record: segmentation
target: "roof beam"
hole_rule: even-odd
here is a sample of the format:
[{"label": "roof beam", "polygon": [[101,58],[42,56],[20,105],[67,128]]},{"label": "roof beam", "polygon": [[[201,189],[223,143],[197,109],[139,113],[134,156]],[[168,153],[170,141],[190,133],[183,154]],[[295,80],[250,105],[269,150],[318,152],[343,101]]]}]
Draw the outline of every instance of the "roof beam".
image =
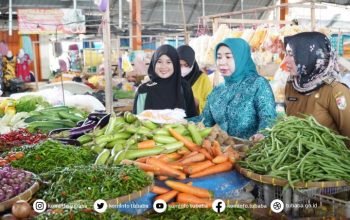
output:
[{"label": "roof beam", "polygon": [[191,20],[193,16],[193,14],[196,10],[198,6],[200,0],[197,0],[197,1],[194,6],[194,8],[193,6],[190,14],[186,22],[187,23],[189,23]]},{"label": "roof beam", "polygon": [[152,6],[151,9],[152,7],[152,9],[147,18],[147,21],[151,21],[149,20],[151,19],[154,12],[155,8],[159,6],[159,0],[156,0]]}]

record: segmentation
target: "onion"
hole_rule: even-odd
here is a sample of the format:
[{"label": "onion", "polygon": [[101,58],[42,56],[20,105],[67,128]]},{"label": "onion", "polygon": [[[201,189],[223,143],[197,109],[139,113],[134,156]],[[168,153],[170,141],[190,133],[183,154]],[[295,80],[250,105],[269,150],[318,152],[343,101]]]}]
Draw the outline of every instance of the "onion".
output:
[{"label": "onion", "polygon": [[27,201],[23,200],[18,200],[12,207],[12,213],[15,217],[20,218],[24,218],[28,217],[31,213],[31,207],[28,203]]},{"label": "onion", "polygon": [[1,220],[17,220],[17,218],[11,214],[6,214],[2,216]]}]

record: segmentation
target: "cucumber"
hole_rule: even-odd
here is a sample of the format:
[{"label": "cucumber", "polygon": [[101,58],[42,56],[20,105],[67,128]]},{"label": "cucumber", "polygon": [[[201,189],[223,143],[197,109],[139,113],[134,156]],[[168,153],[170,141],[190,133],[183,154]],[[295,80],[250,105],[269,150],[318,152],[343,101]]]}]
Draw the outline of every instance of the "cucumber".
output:
[{"label": "cucumber", "polygon": [[191,135],[194,142],[195,143],[198,145],[201,145],[203,141],[203,140],[198,130],[197,131],[197,127],[193,124],[188,124],[188,126],[187,127]]},{"label": "cucumber", "polygon": [[106,164],[108,157],[109,159],[110,154],[110,150],[106,149],[104,149],[98,156],[94,164],[97,165],[102,165]]},{"label": "cucumber", "polygon": [[115,144],[111,152],[111,156],[113,156],[113,157],[120,151],[124,148],[124,145],[120,144],[116,144],[116,146]]},{"label": "cucumber", "polygon": [[45,115],[35,115],[31,116],[25,119],[24,122],[27,123],[28,123],[36,121],[47,121],[56,120],[60,120],[60,118],[56,117],[49,116]]},{"label": "cucumber", "polygon": [[157,130],[153,133],[156,135],[160,135],[171,136],[168,130],[169,129],[163,128]]},{"label": "cucumber", "polygon": [[118,152],[115,156],[113,160],[113,164],[117,165],[121,163],[120,162],[124,159],[125,159],[126,150],[125,152],[125,150],[122,150]]},{"label": "cucumber", "polygon": [[73,113],[65,111],[61,111],[57,113],[59,114],[58,115],[63,119],[66,119],[76,122],[83,120],[84,118]]},{"label": "cucumber", "polygon": [[104,150],[103,147],[97,146],[99,145],[94,145],[91,149],[92,151],[98,154],[99,154]]},{"label": "cucumber", "polygon": [[154,147],[154,148],[138,150],[130,150],[126,151],[125,158],[125,159],[129,159],[132,160],[141,157],[156,155],[157,155],[163,152],[164,150],[164,148],[160,147]]},{"label": "cucumber", "polygon": [[83,135],[77,138],[78,141],[82,144],[88,143],[88,142],[92,141],[92,139],[91,135],[86,134],[84,135]]},{"label": "cucumber", "polygon": [[142,125],[147,128],[151,130],[157,129],[158,127],[159,126],[151,121],[147,120],[144,121],[142,121]]},{"label": "cucumber", "polygon": [[184,148],[184,144],[181,142],[177,142],[175,143],[168,144],[161,146],[161,147],[165,149],[162,153],[166,153],[166,154],[175,152],[176,151],[182,148],[183,146]]},{"label": "cucumber", "polygon": [[155,135],[153,138],[153,140],[157,142],[158,143],[166,144],[173,143],[177,142],[177,139],[174,138],[169,136],[161,135]]},{"label": "cucumber", "polygon": [[205,128],[199,131],[199,132],[202,138],[204,138],[208,136],[211,132],[212,128]]}]

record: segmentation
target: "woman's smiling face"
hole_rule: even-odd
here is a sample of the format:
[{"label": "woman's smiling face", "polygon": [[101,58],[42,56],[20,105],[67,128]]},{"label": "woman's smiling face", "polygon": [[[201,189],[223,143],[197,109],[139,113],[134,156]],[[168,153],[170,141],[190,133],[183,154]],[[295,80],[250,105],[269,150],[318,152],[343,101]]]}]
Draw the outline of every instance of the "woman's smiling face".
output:
[{"label": "woman's smiling face", "polygon": [[222,76],[226,77],[232,75],[232,74],[235,70],[235,64],[234,57],[231,50],[226,46],[221,46],[217,51],[217,57],[216,64],[219,71],[222,75]]},{"label": "woman's smiling face", "polygon": [[160,58],[156,61],[155,70],[156,74],[161,78],[165,79],[168,78],[174,74],[174,68],[173,63],[170,58],[166,55],[163,55],[159,57]]}]

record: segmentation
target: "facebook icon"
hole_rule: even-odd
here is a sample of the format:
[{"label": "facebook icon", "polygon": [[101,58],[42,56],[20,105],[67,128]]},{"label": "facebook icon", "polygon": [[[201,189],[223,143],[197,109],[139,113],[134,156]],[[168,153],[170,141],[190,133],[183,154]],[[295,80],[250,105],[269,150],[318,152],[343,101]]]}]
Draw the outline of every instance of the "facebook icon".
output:
[{"label": "facebook icon", "polygon": [[217,200],[214,200],[212,204],[212,208],[215,212],[220,213],[221,213],[225,210],[226,206],[225,202],[224,201],[220,199],[215,199]]}]

